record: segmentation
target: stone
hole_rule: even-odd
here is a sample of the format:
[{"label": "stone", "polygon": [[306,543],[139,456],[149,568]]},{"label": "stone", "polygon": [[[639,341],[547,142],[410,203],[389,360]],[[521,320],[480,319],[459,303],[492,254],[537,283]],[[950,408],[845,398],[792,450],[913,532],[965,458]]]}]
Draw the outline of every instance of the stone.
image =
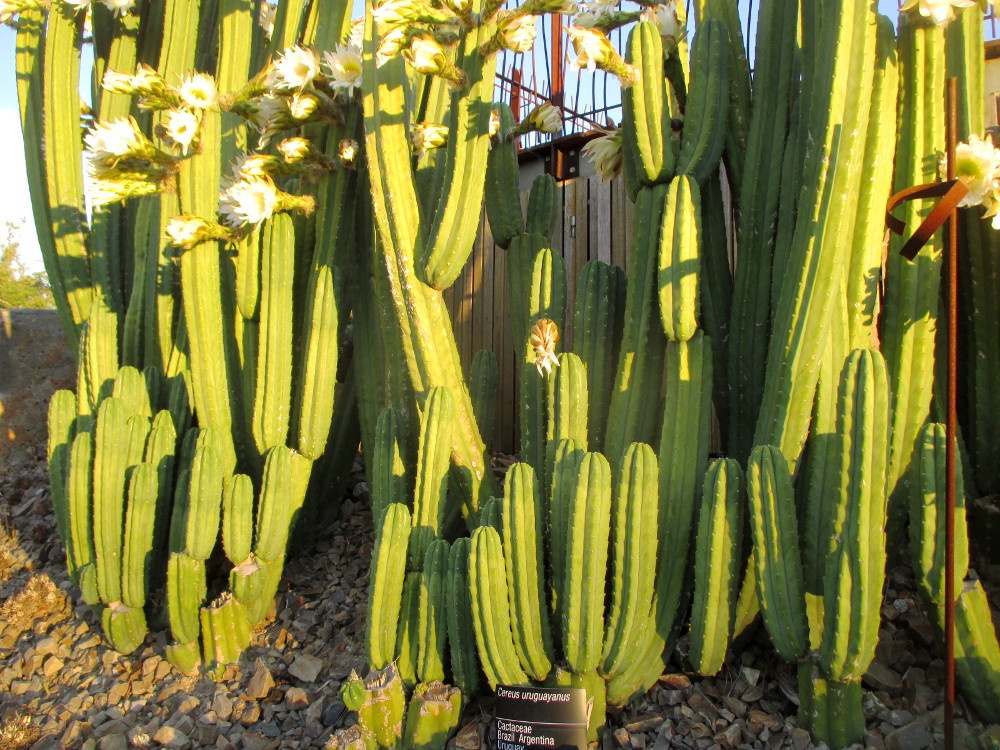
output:
[{"label": "stone", "polygon": [[121,733],[114,733],[106,735],[100,739],[97,746],[98,750],[128,750],[128,741],[126,735]]},{"label": "stone", "polygon": [[291,675],[304,682],[311,683],[316,681],[323,667],[323,660],[307,654],[301,654],[293,661],[288,670]]},{"label": "stone", "polygon": [[308,707],[310,703],[308,694],[302,688],[294,687],[289,687],[285,694],[285,707],[289,710],[300,710]]},{"label": "stone", "polygon": [[277,747],[278,742],[253,732],[247,732],[242,735],[242,747],[246,750],[271,750]]},{"label": "stone", "polygon": [[724,730],[714,736],[714,741],[725,748],[734,748],[740,744],[743,740],[743,734],[738,724],[731,724]]},{"label": "stone", "polygon": [[64,666],[64,662],[56,656],[52,655],[46,659],[42,666],[42,672],[45,676],[50,677],[62,670]]},{"label": "stone", "polygon": [[53,637],[47,636],[39,641],[35,646],[35,652],[41,655],[56,654],[59,650],[59,644]]},{"label": "stone", "polygon": [[631,739],[628,731],[623,728],[618,728],[613,733],[613,738],[618,748],[628,748],[631,744]]},{"label": "stone", "polygon": [[245,690],[246,697],[253,699],[262,699],[266,697],[275,684],[270,672],[262,659],[257,659],[255,666],[254,672],[249,681]]},{"label": "stone", "polygon": [[221,691],[216,693],[211,706],[212,709],[220,720],[228,721],[232,714],[233,710],[233,702]]},{"label": "stone", "polygon": [[871,663],[868,671],[863,678],[863,682],[871,689],[880,690],[884,690],[889,693],[895,695],[900,693],[902,689],[902,681],[900,675],[894,670],[884,665],[881,661],[876,660]]},{"label": "stone", "polygon": [[887,750],[925,750],[933,745],[934,740],[924,725],[917,723],[912,723],[894,731],[886,737],[885,744]]},{"label": "stone", "polygon": [[324,726],[331,727],[335,727],[339,725],[347,710],[345,704],[339,700],[335,700],[322,711],[321,720]]},{"label": "stone", "polygon": [[188,747],[190,743],[189,737],[174,727],[164,726],[157,731],[153,737],[154,741],[166,747],[182,749]]},{"label": "stone", "polygon": [[790,732],[792,743],[794,750],[805,750],[812,745],[812,741],[810,734],[805,730],[798,727],[793,727]]},{"label": "stone", "polygon": [[261,711],[259,704],[255,701],[249,701],[244,708],[239,721],[245,726],[249,726],[255,724],[260,718]]}]

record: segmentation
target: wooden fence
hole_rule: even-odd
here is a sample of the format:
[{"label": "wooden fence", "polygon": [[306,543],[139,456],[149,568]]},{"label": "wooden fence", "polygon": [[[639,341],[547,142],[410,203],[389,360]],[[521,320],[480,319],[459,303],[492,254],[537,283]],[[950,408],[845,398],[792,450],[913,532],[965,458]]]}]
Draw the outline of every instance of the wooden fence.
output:
[{"label": "wooden fence", "polygon": [[[513,454],[517,449],[517,404],[515,388],[515,352],[511,337],[506,288],[506,251],[493,243],[488,221],[484,215],[480,221],[479,235],[471,258],[461,276],[444,294],[454,325],[459,352],[467,377],[474,354],[481,349],[491,349],[497,356],[499,369],[497,415],[492,450]],[[632,242],[631,229],[633,207],[620,180],[605,183],[597,176],[579,178],[562,183],[559,188],[561,214],[552,238],[552,248],[561,252],[566,268],[566,327],[562,334],[561,351],[572,349],[572,323],[577,279],[583,266],[590,260],[599,260],[626,268]],[[522,206],[526,203],[528,191],[522,192]]]}]

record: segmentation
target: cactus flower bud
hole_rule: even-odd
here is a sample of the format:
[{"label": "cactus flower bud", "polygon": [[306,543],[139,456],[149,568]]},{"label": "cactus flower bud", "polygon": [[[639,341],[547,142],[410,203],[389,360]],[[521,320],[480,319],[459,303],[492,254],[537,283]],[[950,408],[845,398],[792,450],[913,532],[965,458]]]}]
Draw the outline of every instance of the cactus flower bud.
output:
[{"label": "cactus flower bud", "polygon": [[604,34],[594,29],[589,29],[571,25],[567,30],[577,55],[576,59],[570,61],[571,65],[579,69],[585,68],[591,72],[607,64],[615,54],[614,48]]},{"label": "cactus flower bud", "polygon": [[444,51],[438,42],[430,36],[426,35],[412,38],[408,49],[403,51],[403,55],[407,62],[418,72],[428,75],[439,75],[445,72],[448,63]]},{"label": "cactus flower bud", "polygon": [[549,319],[540,319],[535,323],[530,332],[529,343],[534,362],[540,374],[550,374],[553,366],[558,366],[559,362],[554,350],[559,340],[559,332],[555,323]]},{"label": "cactus flower bud", "polygon": [[187,214],[171,217],[165,229],[165,237],[173,246],[190,249],[200,242],[211,237],[211,225],[203,218]]},{"label": "cactus flower bud", "polygon": [[114,70],[110,68],[106,70],[102,80],[102,87],[107,91],[118,94],[132,94],[136,91],[133,85],[133,77],[129,74]]},{"label": "cactus flower bud", "polygon": [[342,139],[339,144],[338,156],[343,166],[348,167],[353,166],[359,146],[357,141],[353,139]]},{"label": "cactus flower bud", "polygon": [[558,133],[562,128],[562,118],[560,109],[549,103],[543,103],[535,108],[528,116],[526,120],[532,127],[539,131],[547,133]]},{"label": "cactus flower bud", "polygon": [[289,97],[287,101],[287,105],[290,116],[296,120],[305,120],[315,112],[319,104],[319,99],[313,94],[298,92]]},{"label": "cactus flower bud", "polygon": [[498,134],[501,126],[500,116],[498,110],[491,110],[489,124],[489,136],[492,138]]},{"label": "cactus flower bud", "polygon": [[426,122],[422,122],[415,125],[411,133],[411,141],[415,149],[418,158],[423,156],[428,150],[442,147],[447,143],[448,131],[447,126]]},{"label": "cactus flower bud", "polygon": [[296,163],[301,161],[306,158],[310,152],[310,144],[307,139],[300,137],[291,137],[280,142],[277,147],[283,158],[288,163]]}]

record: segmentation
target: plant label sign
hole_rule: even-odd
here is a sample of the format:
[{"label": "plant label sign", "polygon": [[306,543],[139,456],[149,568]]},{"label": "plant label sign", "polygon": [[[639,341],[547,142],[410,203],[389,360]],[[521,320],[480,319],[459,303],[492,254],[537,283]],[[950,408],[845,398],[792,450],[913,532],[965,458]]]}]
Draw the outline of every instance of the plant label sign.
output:
[{"label": "plant label sign", "polygon": [[586,693],[585,689],[520,687],[498,685],[496,692],[495,717],[489,732],[489,745],[496,750],[533,750],[537,748],[553,748],[557,750],[586,750],[588,746],[587,737],[588,718]]}]

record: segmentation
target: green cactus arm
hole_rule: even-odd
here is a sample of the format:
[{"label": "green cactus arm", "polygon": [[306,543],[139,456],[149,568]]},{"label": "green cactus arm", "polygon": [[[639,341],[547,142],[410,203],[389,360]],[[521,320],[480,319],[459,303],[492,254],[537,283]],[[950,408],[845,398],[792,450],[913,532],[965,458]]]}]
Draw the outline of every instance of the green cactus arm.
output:
[{"label": "green cactus arm", "polygon": [[252,547],[254,492],[251,478],[244,474],[234,474],[225,477],[222,499],[222,511],[221,526],[223,547],[227,557],[234,565],[238,565],[250,558]]},{"label": "green cactus arm", "polygon": [[372,457],[369,472],[371,484],[372,514],[374,521],[378,524],[386,508],[392,503],[409,504],[409,497],[407,467],[402,454],[399,433],[403,426],[392,407],[387,407],[380,413],[375,429],[375,440],[371,450]]},{"label": "green cactus arm", "polygon": [[574,672],[582,674],[597,668],[603,649],[605,590],[604,582],[607,568],[611,507],[611,471],[608,463],[602,454],[586,453],[581,462],[571,501],[571,510],[566,519],[561,621],[562,642],[567,663]]},{"label": "green cactus arm", "polygon": [[819,660],[824,671],[832,680],[843,682],[861,679],[873,658],[877,641],[886,564],[887,459],[889,450],[889,385],[884,360],[876,350],[854,350],[843,367],[839,392],[837,429],[842,439],[839,455],[839,507],[824,577],[825,616]]},{"label": "green cactus arm", "polygon": [[777,652],[784,659],[795,662],[808,652],[807,625],[802,567],[800,559],[795,503],[787,461],[775,446],[757,446],[750,455],[747,471],[747,479],[751,526],[754,548],[752,560],[756,567],[757,597],[766,627]]},{"label": "green cactus arm", "polygon": [[[841,238],[853,235],[858,182],[862,168],[864,135],[867,129],[875,43],[875,19],[870,7],[859,1],[845,5],[832,29],[826,29],[817,41],[814,67],[810,72],[810,94],[803,157],[806,166],[793,239],[786,264],[780,271],[782,277],[769,348],[764,395],[754,439],[755,444],[780,445],[794,472],[806,435],[817,378],[820,349],[830,324],[829,303],[842,288],[842,271],[849,253]],[[834,51],[848,48],[851,54],[837,55]]]},{"label": "green cactus arm", "polygon": [[259,335],[252,426],[257,449],[262,455],[271,447],[285,444],[288,431],[292,383],[294,295],[293,290],[295,233],[292,219],[287,213],[278,213],[265,225],[261,241],[261,290]]},{"label": "green cactus arm", "polygon": [[721,671],[731,637],[739,587],[743,524],[743,473],[736,459],[716,459],[706,473],[695,547],[695,578],[690,629],[690,658],[698,673],[706,675],[715,674]]},{"label": "green cactus arm", "polygon": [[700,268],[701,200],[697,182],[683,173],[669,184],[661,227],[657,280],[660,318],[668,341],[688,341],[697,330],[700,309],[699,287]]},{"label": "green cactus arm", "polygon": [[885,203],[892,187],[892,164],[895,148],[897,120],[897,100],[899,79],[894,30],[891,20],[885,16],[878,16],[877,24],[875,67],[870,114],[863,162],[867,167],[861,183],[853,242],[853,254],[847,279],[849,342],[851,349],[871,346],[876,335],[875,326],[878,315],[878,286],[881,273],[883,230],[880,226]]},{"label": "green cactus arm", "polygon": [[371,82],[364,99],[366,152],[371,180],[373,213],[378,234],[387,251],[377,262],[377,275],[386,275],[389,307],[394,328],[399,331],[406,368],[419,400],[433,384],[450,387],[456,402],[456,421],[452,443],[457,482],[462,491],[463,515],[474,518],[482,499],[501,494],[489,470],[485,448],[476,425],[469,396],[462,377],[457,352],[442,295],[417,281],[413,264],[423,251],[418,232],[420,219],[409,162],[405,100],[402,90],[404,73],[401,58],[395,57],[380,68],[375,67],[374,53],[375,41],[369,19],[363,58],[363,76]]},{"label": "green cactus arm", "polygon": [[141,608],[145,605],[150,587],[149,578],[154,547],[154,529],[157,518],[158,478],[156,467],[150,463],[140,463],[131,473],[128,484],[122,565],[122,602],[130,608]]},{"label": "green cactus arm", "polygon": [[478,691],[479,673],[479,665],[476,648],[476,638],[473,620],[469,576],[469,558],[471,550],[471,541],[467,536],[456,540],[451,547],[446,584],[446,611],[451,672],[454,682],[467,697],[473,695]]},{"label": "green cactus arm", "polygon": [[179,643],[192,643],[198,640],[200,629],[200,609],[207,595],[205,563],[182,553],[174,553],[168,558],[166,584],[167,606],[171,633]]},{"label": "green cactus arm", "polygon": [[569,515],[571,514],[576,480],[585,450],[571,439],[558,442],[552,452],[551,469],[546,478],[548,492],[542,492],[543,508],[547,521],[548,531],[549,564],[551,571],[552,609],[560,622],[562,617],[563,597],[566,568],[569,563],[566,557],[568,546],[566,539]]},{"label": "green cactus arm", "polygon": [[623,334],[609,410],[604,452],[616,466],[631,442],[655,443],[656,410],[649,406],[659,401],[660,374],[665,341],[661,327],[655,319],[657,294],[656,279],[661,227],[668,188],[664,184],[639,190],[634,210],[632,255],[629,262]]},{"label": "green cactus arm", "polygon": [[446,579],[450,549],[449,543],[441,538],[431,542],[426,549],[419,581],[418,626],[417,638],[418,650],[416,669],[417,679],[422,682],[442,681],[445,676],[444,666],[447,652]]},{"label": "green cactus arm", "polygon": [[524,232],[528,234],[536,234],[549,239],[555,230],[560,218],[560,192],[555,178],[548,174],[540,174],[533,179],[528,198],[524,227]]},{"label": "green cactus arm", "polygon": [[615,344],[621,337],[620,323],[624,299],[624,276],[621,270],[594,259],[583,266],[577,286],[576,299],[573,323],[574,349],[586,367],[589,402],[587,445],[598,452],[603,449],[609,402],[614,379],[615,355]]},{"label": "green cactus arm", "polygon": [[451,285],[459,275],[472,250],[482,209],[489,144],[489,123],[491,114],[496,55],[483,55],[478,49],[492,31],[488,25],[482,24],[466,33],[459,43],[456,62],[465,75],[466,86],[452,91],[446,124],[449,129],[449,139],[435,166],[435,192],[438,198],[431,215],[424,255],[419,266],[427,283],[434,289],[441,290]]},{"label": "green cactus arm", "polygon": [[[70,455],[74,436],[77,411],[76,398],[72,391],[62,389],[55,392],[49,402],[47,418],[47,454],[51,494],[59,535],[68,549],[70,542],[69,510],[67,492],[67,483],[70,467]],[[69,567],[72,575],[73,567],[72,560],[68,558]]]},{"label": "green cactus arm", "polygon": [[711,429],[712,354],[710,342],[699,332],[688,342],[667,342],[664,373],[666,397],[663,408],[663,419],[658,452],[659,467],[658,520],[659,529],[657,582],[658,626],[662,633],[670,632],[681,609],[683,593],[688,584],[689,556],[695,510],[698,506],[705,472],[707,468]]},{"label": "green cactus arm", "polygon": [[629,663],[635,659],[634,644],[643,640],[643,629],[654,629],[649,616],[655,595],[656,546],[659,535],[657,498],[658,488],[658,465],[655,453],[648,445],[637,443],[630,446],[623,459],[612,500],[611,552],[612,562],[611,608],[607,615],[600,673],[610,681],[629,668]]},{"label": "green cactus arm", "polygon": [[77,393],[78,397],[78,410],[81,415],[96,413],[102,400],[113,392],[114,383],[119,367],[117,340],[117,317],[104,303],[102,298],[97,298],[91,307],[91,313],[80,332],[80,344]]},{"label": "green cactus arm", "polygon": [[306,7],[306,0],[288,0],[290,2],[279,4],[275,17],[273,30],[268,49],[268,54],[273,57],[279,52],[293,46],[298,41]]},{"label": "green cactus arm", "polygon": [[[248,53],[252,48],[256,22],[256,3],[252,0],[217,0],[218,8],[217,32],[218,36],[218,51],[215,78],[217,89],[225,94],[233,94],[244,86],[251,71],[252,58]],[[245,122],[233,112],[223,112],[221,118],[221,135],[219,156],[221,164],[227,164],[234,160],[240,152],[248,150]]]},{"label": "green cactus arm", "polygon": [[677,174],[689,175],[699,184],[704,183],[717,167],[729,134],[727,118],[730,96],[730,46],[728,29],[722,21],[711,19],[698,29],[691,47],[691,81],[684,114],[684,124],[677,163]]},{"label": "green cactus arm", "polygon": [[410,514],[406,506],[400,503],[392,503],[387,508],[381,519],[373,550],[365,641],[369,663],[376,669],[381,669],[394,661],[406,562],[406,552],[410,529]]},{"label": "green cactus arm", "polygon": [[533,680],[544,680],[552,667],[553,654],[544,584],[544,564],[541,507],[533,469],[526,463],[516,463],[509,469],[505,479],[502,532],[503,548],[514,637],[514,645],[522,668]]},{"label": "green cactus arm", "polygon": [[261,251],[260,247],[261,233],[259,229],[254,229],[234,244],[236,256],[235,261],[235,288],[237,308],[244,320],[259,320],[260,282]]},{"label": "green cactus arm", "polygon": [[407,690],[411,690],[418,681],[417,672],[421,637],[420,606],[422,573],[417,571],[406,573],[399,611],[399,623],[396,639],[394,664]]},{"label": "green cactus arm", "polygon": [[508,606],[509,600],[501,539],[495,528],[483,525],[473,532],[469,560],[469,581],[473,621],[478,651],[484,673],[493,690],[498,684],[509,685],[527,684],[530,678],[522,671],[515,649]]},{"label": "green cactus arm", "polygon": [[147,625],[144,612],[142,608],[132,609],[119,604],[115,606],[107,607],[101,612],[102,626],[106,636],[112,648],[122,654],[128,654],[136,650],[144,641],[147,631]]},{"label": "green cactus arm", "polygon": [[431,388],[427,398],[421,420],[415,483],[412,528],[410,536],[409,560],[410,570],[422,570],[424,552],[429,544],[442,533],[442,523],[447,512],[448,478],[451,433],[454,417],[454,404],[449,389],[442,387]]},{"label": "green cactus arm", "polygon": [[955,617],[956,639],[956,668],[963,694],[983,718],[990,722],[1000,721],[1000,644],[992,624],[990,605],[981,583],[975,581],[966,583],[957,599]]},{"label": "green cactus arm", "polygon": [[[909,536],[916,579],[924,598],[940,607],[945,604],[945,522],[946,456],[947,441],[945,425],[930,423],[922,429],[917,442],[914,486],[911,491],[909,512],[910,524]],[[956,467],[954,558],[954,590],[958,596],[969,567],[969,554],[963,474],[960,463]]]},{"label": "green cactus arm", "polygon": [[[514,137],[502,141],[491,148],[487,158],[487,177],[484,190],[484,205],[494,242],[504,249],[509,248],[512,240],[525,232],[520,200],[518,163],[517,158],[517,141]],[[513,114],[506,103],[495,103],[492,108],[498,112],[500,120],[500,137],[512,130],[515,124]]]},{"label": "green cactus arm", "polygon": [[728,364],[731,389],[729,425],[729,451],[743,461],[751,449],[752,434],[763,391],[771,306],[770,298],[773,240],[778,211],[782,161],[788,135],[789,109],[792,96],[794,51],[797,39],[798,5],[776,0],[761,3],[756,42],[753,114],[751,118],[743,170],[744,177],[739,196],[738,246],[741,250],[741,257],[735,267]]},{"label": "green cactus arm", "polygon": [[46,11],[40,7],[22,10],[19,14],[16,41],[15,66],[21,128],[23,137],[27,183],[30,196],[33,222],[37,230],[38,241],[56,308],[74,358],[77,353],[78,336],[62,274],[59,270],[54,236],[51,230],[52,222],[47,194],[47,188],[43,150],[43,75],[44,45],[43,34]]},{"label": "green cactus arm", "polygon": [[470,390],[475,417],[485,444],[489,448],[493,442],[493,436],[496,419],[497,401],[497,392],[499,377],[499,370],[496,354],[490,350],[486,349],[477,352],[473,358],[471,369]]},{"label": "green cactus arm", "polygon": [[[69,457],[66,487],[67,520],[69,531],[66,544],[68,564],[71,576],[80,584],[80,576],[75,573],[83,567],[94,563],[94,535],[95,529],[91,522],[93,511],[91,488],[93,479],[93,435],[87,431],[78,431],[73,439]],[[84,601],[96,599],[96,592],[84,587]]]},{"label": "green cactus arm", "polygon": [[195,559],[206,560],[210,557],[218,538],[222,510],[224,477],[227,473],[223,457],[221,436],[214,430],[206,429],[201,431],[191,466],[191,471],[185,539],[185,552]]},{"label": "green cactus arm", "polygon": [[123,404],[118,398],[108,397],[101,404],[98,411],[94,445],[93,503],[94,549],[97,566],[97,581],[102,600],[106,603],[121,601],[121,560],[124,522],[124,491],[129,457],[126,448],[130,438],[127,413]]},{"label": "green cactus arm", "polygon": [[663,73],[663,54],[661,38],[655,25],[642,21],[635,25],[628,38],[625,60],[638,69],[638,81],[634,86],[625,88],[622,93],[623,111],[622,146],[629,155],[625,160],[625,170],[633,170],[635,181],[649,185],[665,182],[672,176],[677,158],[677,146],[671,135],[671,118],[675,116],[673,102],[666,89]]},{"label": "green cactus arm", "polygon": [[77,91],[80,72],[79,29],[76,8],[60,2],[50,7],[45,28],[43,90],[46,190],[56,261],[52,274],[60,277],[73,323],[78,328],[89,315],[93,291],[85,230],[82,142],[79,135],[80,111]]},{"label": "green cactus arm", "polygon": [[547,425],[547,444],[564,439],[573,440],[583,448],[587,449],[588,429],[588,395],[586,366],[577,354],[566,352],[560,358],[560,365],[555,371],[552,384],[553,396],[550,401]]},{"label": "green cactus arm", "polygon": [[250,644],[250,630],[245,607],[227,592],[207,606],[200,609],[200,617],[203,663],[210,672],[219,675],[226,665],[236,663],[244,650]]},{"label": "green cactus arm", "polygon": [[417,685],[410,700],[404,732],[404,745],[413,750],[436,750],[445,746],[450,736],[457,728],[461,716],[462,694],[459,689],[437,682],[430,682]]},{"label": "green cactus arm", "polygon": [[265,453],[263,473],[255,523],[254,555],[267,562],[272,562],[284,553],[296,515],[304,500],[309,469],[312,464],[306,458],[283,446],[276,446]]}]

